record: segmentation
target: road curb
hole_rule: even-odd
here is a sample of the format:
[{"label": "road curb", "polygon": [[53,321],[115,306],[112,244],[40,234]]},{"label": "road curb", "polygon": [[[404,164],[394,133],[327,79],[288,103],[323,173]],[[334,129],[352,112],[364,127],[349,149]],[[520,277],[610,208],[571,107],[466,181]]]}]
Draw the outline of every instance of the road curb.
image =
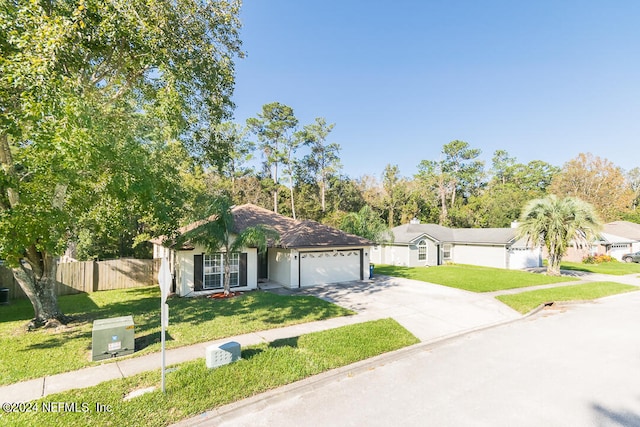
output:
[{"label": "road curb", "polygon": [[354,376],[383,366],[414,354],[426,351],[471,334],[517,322],[529,318],[544,308],[545,304],[543,304],[531,312],[520,317],[473,328],[416,344],[383,354],[306,378],[248,398],[237,401],[172,424],[173,427],[191,427],[210,424],[214,419],[219,423],[236,418],[246,412],[254,412],[264,409],[270,405],[289,398],[291,393],[303,394],[321,387],[329,383]]}]

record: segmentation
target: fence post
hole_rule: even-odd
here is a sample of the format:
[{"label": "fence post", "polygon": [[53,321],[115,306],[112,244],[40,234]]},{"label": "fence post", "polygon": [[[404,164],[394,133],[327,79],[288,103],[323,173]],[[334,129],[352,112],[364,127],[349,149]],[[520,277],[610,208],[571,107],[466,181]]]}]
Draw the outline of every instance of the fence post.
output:
[{"label": "fence post", "polygon": [[96,292],[100,290],[99,287],[100,276],[99,271],[99,265],[97,261],[93,260],[90,265],[91,265],[91,281],[92,285],[91,290],[92,292]]}]

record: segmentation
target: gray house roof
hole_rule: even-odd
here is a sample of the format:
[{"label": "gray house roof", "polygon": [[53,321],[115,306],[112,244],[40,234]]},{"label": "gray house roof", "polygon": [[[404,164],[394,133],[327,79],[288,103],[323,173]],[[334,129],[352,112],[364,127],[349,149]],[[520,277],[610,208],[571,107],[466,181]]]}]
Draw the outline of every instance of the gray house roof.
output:
[{"label": "gray house roof", "polygon": [[395,237],[394,244],[405,244],[416,243],[420,238],[425,237],[440,243],[475,244],[483,244],[506,245],[514,243],[517,237],[517,230],[513,228],[450,228],[434,224],[405,224],[391,229]]},{"label": "gray house roof", "polygon": [[614,221],[603,225],[602,231],[611,235],[623,237],[629,239],[636,241],[640,241],[640,225],[632,222],[626,221]]}]

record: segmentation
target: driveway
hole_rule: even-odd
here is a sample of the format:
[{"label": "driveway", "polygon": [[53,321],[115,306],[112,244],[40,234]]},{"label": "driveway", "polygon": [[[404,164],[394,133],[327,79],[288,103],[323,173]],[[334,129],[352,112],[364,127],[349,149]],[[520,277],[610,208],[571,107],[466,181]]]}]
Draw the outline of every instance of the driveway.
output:
[{"label": "driveway", "polygon": [[640,324],[640,291],[602,299],[596,302],[566,306],[561,309],[545,310],[524,320],[477,332],[438,344],[422,346],[422,351],[412,351],[392,361],[366,369],[345,372],[328,382],[310,385],[287,393],[278,393],[218,417],[196,420],[191,425],[242,426],[359,426],[363,425],[444,426],[640,426],[640,370],[638,366],[640,339],[636,325]]},{"label": "driveway", "polygon": [[[393,318],[424,342],[484,326],[503,322],[519,318],[520,314],[490,296],[438,285],[408,279],[382,276],[376,276],[373,280],[361,282],[351,282],[317,286],[293,291],[292,293],[302,295],[313,295],[358,312],[359,316],[370,318]],[[286,289],[279,292],[291,292]]]}]

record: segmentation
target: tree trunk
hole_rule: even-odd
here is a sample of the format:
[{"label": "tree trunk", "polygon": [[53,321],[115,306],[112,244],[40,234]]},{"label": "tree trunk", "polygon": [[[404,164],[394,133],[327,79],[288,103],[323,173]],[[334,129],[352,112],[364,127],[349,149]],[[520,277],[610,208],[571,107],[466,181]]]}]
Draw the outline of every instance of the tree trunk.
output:
[{"label": "tree trunk", "polygon": [[224,295],[226,296],[230,294],[230,255],[229,251],[225,251],[224,260],[224,284],[223,282]]},{"label": "tree trunk", "polygon": [[323,174],[322,177],[320,184],[321,194],[321,208],[323,213],[324,213],[326,209],[325,194],[325,178]]},{"label": "tree trunk", "polygon": [[555,252],[549,251],[548,263],[547,268],[547,275],[554,276],[559,276],[561,275],[560,271],[560,267],[561,257]]},{"label": "tree trunk", "polygon": [[29,328],[36,328],[42,326],[48,326],[57,324],[56,320],[61,323],[67,323],[70,319],[61,312],[58,306],[56,287],[56,260],[47,254],[37,253],[38,259],[33,260],[35,253],[35,249],[31,248],[28,259],[28,265],[22,265],[12,268],[13,275],[23,291],[29,299],[34,309],[34,317],[30,323]]},{"label": "tree trunk", "polygon": [[446,189],[444,185],[444,182],[441,177],[439,184],[439,190],[441,202],[441,209],[439,219],[439,224],[442,226],[446,225],[448,215],[447,206],[446,193]]},{"label": "tree trunk", "polygon": [[292,181],[292,177],[290,177],[291,182],[290,189],[291,204],[292,212],[292,216],[294,220],[296,219],[296,215],[294,197],[294,191]]},{"label": "tree trunk", "polygon": [[[55,320],[66,324],[70,319],[60,311],[58,306],[56,288],[56,260],[46,252],[39,252],[35,246],[29,246],[25,252],[27,265],[21,264],[17,267],[12,268],[13,276],[32,304],[34,311],[34,318],[30,323],[29,327],[34,328],[46,325],[52,325]],[[9,177],[15,178],[15,170],[7,133],[0,133],[0,165],[5,175]],[[5,189],[10,208],[14,208],[20,204],[19,190],[8,185]]]},{"label": "tree trunk", "polygon": [[274,200],[274,212],[278,214],[278,164],[279,163],[275,162],[274,169],[274,190],[273,194]]}]

